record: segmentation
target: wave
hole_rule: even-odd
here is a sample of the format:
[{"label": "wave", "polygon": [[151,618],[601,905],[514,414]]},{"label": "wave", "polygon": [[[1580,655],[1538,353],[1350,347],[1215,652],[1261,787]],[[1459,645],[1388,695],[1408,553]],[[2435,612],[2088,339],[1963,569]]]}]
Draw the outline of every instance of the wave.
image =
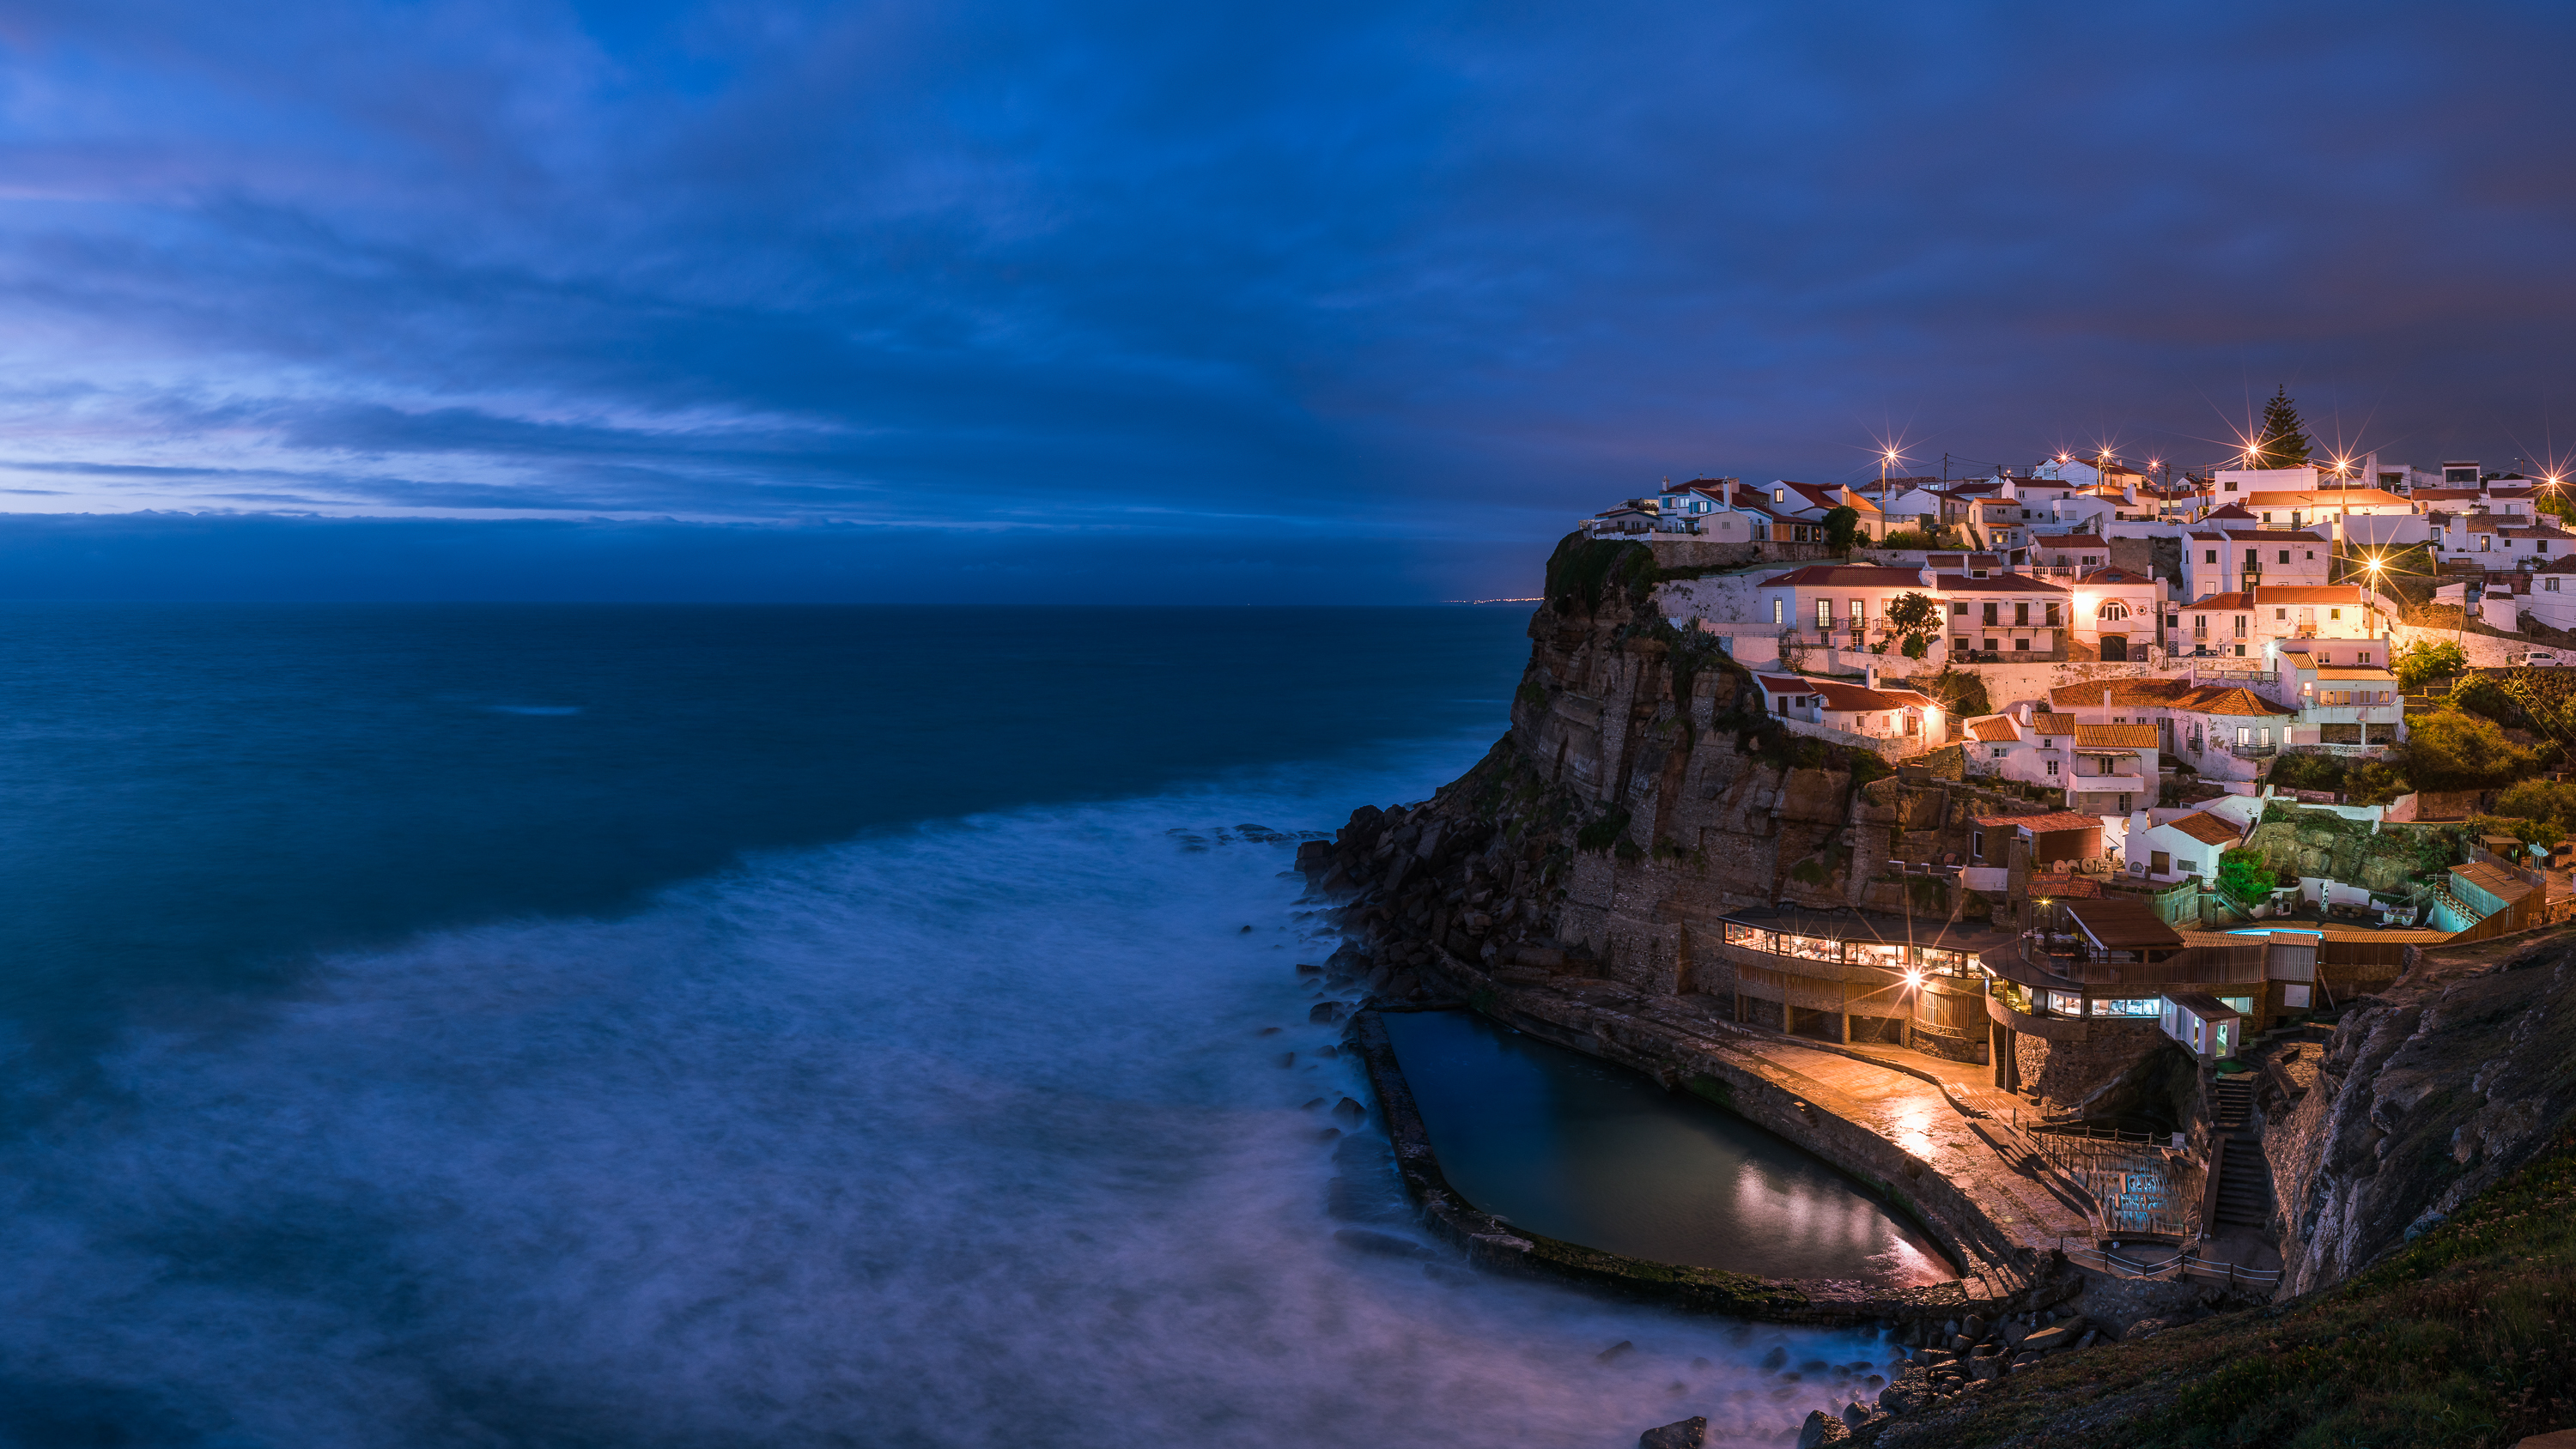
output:
[{"label": "wave", "polygon": [[113,1090],[0,1149],[0,1434],[17,1443],[450,1444],[1617,1445],[1648,1425],[1706,1412],[1719,1432],[1772,1439],[1836,1395],[1832,1373],[1787,1383],[1757,1364],[1767,1352],[1843,1364],[1871,1355],[1866,1336],[1753,1327],[1618,1306],[1550,1285],[1473,1274],[1421,1239],[1395,1197],[1382,1142],[1365,1127],[1340,1137],[1309,1101],[1367,1094],[1292,966],[1330,947],[1286,872],[1296,832],[1330,823],[1331,802],[1388,797],[1460,763],[1455,741],[1358,773],[1279,770],[1155,799],[978,817],[775,857],[668,892],[630,918],[502,923],[325,960],[297,997],[210,1027],[129,1037],[105,1063]]}]

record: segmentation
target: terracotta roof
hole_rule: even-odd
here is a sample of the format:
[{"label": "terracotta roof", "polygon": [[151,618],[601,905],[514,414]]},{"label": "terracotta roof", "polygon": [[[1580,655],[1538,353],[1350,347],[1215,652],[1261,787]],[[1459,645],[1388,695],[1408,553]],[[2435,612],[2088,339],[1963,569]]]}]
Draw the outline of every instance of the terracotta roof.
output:
[{"label": "terracotta roof", "polygon": [[2109,703],[2114,706],[2131,705],[2168,704],[2191,691],[2190,683],[2184,679],[2131,677],[2091,683],[2056,686],[2049,691],[2051,705],[2062,709],[2103,706],[2105,690],[2109,691]]},{"label": "terracotta roof", "polygon": [[1817,564],[1807,566],[1763,580],[1758,587],[1906,587],[1923,588],[1920,570],[1873,564]]},{"label": "terracotta roof", "polygon": [[2331,507],[2410,507],[2406,498],[2374,488],[2343,488],[2341,489],[2265,491],[2251,493],[2248,498],[2252,506],[2277,508],[2322,506]]},{"label": "terracotta roof", "polygon": [[2043,713],[2034,715],[2034,730],[2041,735],[2071,735],[2076,733],[2080,727],[2072,716],[2052,713]]},{"label": "terracotta roof", "polygon": [[2210,511],[2202,516],[2204,520],[2235,520],[2254,521],[2254,515],[2240,504],[2232,503]]},{"label": "terracotta roof", "polygon": [[1813,693],[1819,695],[1826,710],[1845,711],[1909,708],[1938,708],[1937,703],[1921,693],[1910,690],[1871,689],[1844,681],[1800,675],[1757,674],[1757,679],[1766,690],[1775,693]]},{"label": "terracotta roof", "polygon": [[2372,605],[2376,601],[2354,585],[2327,586],[2259,585],[2254,591],[2254,602],[2258,604],[2336,604],[2366,606]]},{"label": "terracotta roof", "polygon": [[2319,679],[2346,680],[2361,680],[2393,683],[2395,676],[2387,670],[2368,667],[2319,667],[2314,671]]},{"label": "terracotta roof", "polygon": [[2191,603],[2185,607],[2201,610],[2250,610],[2253,606],[2253,596],[2242,590],[2233,592],[2211,595]]},{"label": "terracotta roof", "polygon": [[2192,532],[2191,538],[2203,541],[2255,541],[2320,543],[2327,541],[2319,535],[2303,530],[2252,529],[2229,532]]},{"label": "terracotta roof", "polygon": [[1945,592],[1974,593],[2038,593],[2064,595],[2069,591],[2063,586],[2052,584],[2021,574],[1999,573],[1980,579],[1960,574],[1936,574],[1938,587]]},{"label": "terracotta roof", "polygon": [[2056,811],[2037,814],[2008,817],[1992,820],[1979,820],[1979,824],[2002,824],[2031,830],[2035,835],[2059,833],[2077,830],[2100,830],[2101,817],[2068,811]]},{"label": "terracotta roof", "polygon": [[2217,845],[2234,845],[2243,837],[2239,828],[2207,812],[2196,811],[2168,822],[2171,827],[2203,843]]},{"label": "terracotta roof", "polygon": [[2146,724],[2079,724],[2075,731],[2077,747],[2122,749],[2155,748],[2160,744],[2157,727]]},{"label": "terracotta roof", "polygon": [[2097,944],[2105,948],[2178,947],[2182,944],[2180,935],[2145,903],[2119,897],[2072,902],[2064,909]]},{"label": "terracotta roof", "polygon": [[2027,891],[2030,896],[2064,899],[2080,899],[2099,898],[2102,893],[2100,884],[2090,878],[2069,874],[2034,875],[2027,882]]},{"label": "terracotta roof", "polygon": [[1965,727],[1969,737],[1980,741],[1997,742],[2018,742],[2020,737],[2017,728],[2007,715],[1994,715],[1981,717],[1968,721]]},{"label": "terracotta roof", "polygon": [[2080,575],[2079,582],[2090,584],[2115,584],[2122,583],[2151,584],[2156,581],[2150,576],[2115,567],[2107,567],[2093,570]]},{"label": "terracotta roof", "polygon": [[1836,711],[1889,710],[1907,708],[1938,709],[1937,702],[1918,692],[1910,690],[1870,689],[1865,686],[1829,680],[1812,680],[1815,689],[1823,698],[1823,708]]},{"label": "terracotta roof", "polygon": [[2259,718],[2288,718],[2293,712],[2273,704],[2241,686],[2204,685],[2194,689],[2175,702],[2175,708],[2204,714]]}]

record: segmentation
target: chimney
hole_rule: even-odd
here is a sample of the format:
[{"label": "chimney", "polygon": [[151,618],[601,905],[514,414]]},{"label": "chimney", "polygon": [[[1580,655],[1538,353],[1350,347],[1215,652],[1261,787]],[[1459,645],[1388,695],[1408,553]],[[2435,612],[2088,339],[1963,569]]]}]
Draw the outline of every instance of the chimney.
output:
[{"label": "chimney", "polygon": [[2030,702],[2026,701],[2020,705],[2020,723],[2022,727],[2027,728],[2033,724],[2033,707]]},{"label": "chimney", "polygon": [[2107,711],[2111,707],[2113,690],[2107,684],[2103,691],[2102,708]]},{"label": "chimney", "polygon": [[1877,666],[1873,664],[1865,665],[1865,687],[1874,691],[1879,688],[1879,675]]}]

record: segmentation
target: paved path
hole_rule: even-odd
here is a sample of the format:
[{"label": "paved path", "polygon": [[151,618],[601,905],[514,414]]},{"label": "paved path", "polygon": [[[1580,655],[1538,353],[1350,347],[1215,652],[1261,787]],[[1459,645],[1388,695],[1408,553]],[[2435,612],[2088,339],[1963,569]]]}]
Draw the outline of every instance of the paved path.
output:
[{"label": "paved path", "polygon": [[[1883,1047],[1876,1052],[1822,1043],[1724,1021],[1676,1002],[1630,995],[1615,1008],[1681,1031],[1740,1062],[1757,1063],[1773,1080],[1793,1080],[1816,1105],[1871,1131],[1918,1158],[1954,1184],[2019,1245],[2044,1253],[2065,1243],[2091,1243],[2093,1227],[2071,1190],[2057,1183],[2011,1124],[2010,1110],[2027,1105],[1986,1085],[1988,1069]],[[1599,1000],[1597,984],[1582,995]],[[2019,1284],[1999,1285],[2005,1293]]]}]

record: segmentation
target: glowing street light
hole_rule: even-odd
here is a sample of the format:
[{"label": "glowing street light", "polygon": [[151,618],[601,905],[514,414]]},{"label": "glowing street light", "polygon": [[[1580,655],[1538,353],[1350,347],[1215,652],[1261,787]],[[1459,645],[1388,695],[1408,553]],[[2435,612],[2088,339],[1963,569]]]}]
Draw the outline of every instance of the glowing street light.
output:
[{"label": "glowing street light", "polygon": [[1919,989],[1924,981],[1924,973],[1918,968],[1909,968],[1905,973],[1906,984],[1909,989]]}]

